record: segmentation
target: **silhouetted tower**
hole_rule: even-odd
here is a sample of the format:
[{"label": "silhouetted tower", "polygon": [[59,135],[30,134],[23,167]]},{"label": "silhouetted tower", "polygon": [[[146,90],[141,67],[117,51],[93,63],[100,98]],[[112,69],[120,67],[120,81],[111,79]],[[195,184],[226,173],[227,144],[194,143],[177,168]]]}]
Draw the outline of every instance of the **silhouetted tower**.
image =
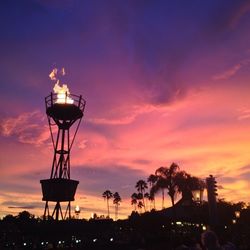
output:
[{"label": "silhouetted tower", "polygon": [[[51,217],[57,220],[62,219],[71,218],[71,201],[74,201],[75,194],[79,181],[72,180],[70,174],[70,152],[84,112],[86,102],[81,96],[73,95],[68,96],[67,93],[63,94],[51,94],[45,98],[46,112],[48,120],[54,150],[54,154],[51,172],[50,179],[41,180],[40,182],[42,187],[43,200],[46,201],[44,213],[44,219]],[[49,202],[54,202],[55,204],[52,214],[50,214],[49,207]],[[67,202],[67,206],[65,212],[62,211],[61,202]],[[70,137],[70,127],[75,128],[72,137]]]},{"label": "silhouetted tower", "polygon": [[216,198],[218,194],[217,193],[217,183],[214,176],[212,175],[210,175],[206,180],[207,189],[208,203],[209,210],[210,224],[212,227],[216,226],[218,223],[218,219],[217,202],[217,198]]}]

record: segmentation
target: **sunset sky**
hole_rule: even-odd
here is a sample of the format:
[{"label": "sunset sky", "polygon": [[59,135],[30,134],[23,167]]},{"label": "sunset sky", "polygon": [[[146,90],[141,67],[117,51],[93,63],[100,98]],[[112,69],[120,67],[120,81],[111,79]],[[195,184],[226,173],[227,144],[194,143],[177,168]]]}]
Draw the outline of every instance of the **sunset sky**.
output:
[{"label": "sunset sky", "polygon": [[[54,67],[65,68],[66,74],[61,82],[68,85],[71,93],[83,95],[87,102],[84,118],[76,138],[71,155],[71,177],[80,181],[73,206],[77,204],[81,207],[81,218],[90,218],[91,213],[106,214],[106,204],[101,195],[107,189],[119,192],[123,200],[119,210],[120,218],[125,218],[131,213],[130,196],[135,191],[135,183],[140,179],[145,179],[161,166],[168,166],[173,162],[178,163],[181,169],[201,178],[206,178],[210,173],[217,177],[219,198],[224,198],[229,201],[250,201],[250,1],[240,0],[209,0],[205,1],[193,0],[127,0],[88,1],[78,0],[2,0],[0,11],[0,64],[0,199],[0,218],[10,213],[15,215],[25,209],[38,216],[42,216],[45,204],[42,200],[40,180],[50,177],[53,152],[45,110],[44,98],[53,90],[53,84],[48,75]],[[114,217],[114,209],[112,204],[111,211]]]}]

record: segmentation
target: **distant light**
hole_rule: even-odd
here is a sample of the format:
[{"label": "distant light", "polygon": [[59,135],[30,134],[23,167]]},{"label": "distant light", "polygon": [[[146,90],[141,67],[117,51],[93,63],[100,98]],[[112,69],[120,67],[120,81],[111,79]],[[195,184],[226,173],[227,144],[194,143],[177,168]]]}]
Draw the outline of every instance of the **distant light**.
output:
[{"label": "distant light", "polygon": [[223,227],[226,229],[227,229],[227,226]]},{"label": "distant light", "polygon": [[96,237],[94,240],[93,238],[93,242],[96,242],[97,241]]},{"label": "distant light", "polygon": [[76,244],[77,243],[80,241],[76,240]]},{"label": "distant light", "polygon": [[235,211],[235,216],[236,218],[240,218],[240,211]]},{"label": "distant light", "polygon": [[25,246],[28,244],[25,242],[22,244]]},{"label": "distant light", "polygon": [[232,223],[235,224],[236,224],[236,219],[232,219]]},{"label": "distant light", "polygon": [[58,244],[61,244],[61,241],[59,241]]},{"label": "distant light", "polygon": [[114,239],[112,238],[110,238],[111,243]]},{"label": "distant light", "polygon": [[163,226],[162,224],[162,228],[165,228],[164,224]]},{"label": "distant light", "polygon": [[182,222],[178,221],[175,223],[178,225],[182,225]]},{"label": "distant light", "polygon": [[41,242],[41,245],[44,245],[44,242]]},{"label": "distant light", "polygon": [[205,225],[203,225],[202,228],[203,232],[204,231],[207,229]]}]

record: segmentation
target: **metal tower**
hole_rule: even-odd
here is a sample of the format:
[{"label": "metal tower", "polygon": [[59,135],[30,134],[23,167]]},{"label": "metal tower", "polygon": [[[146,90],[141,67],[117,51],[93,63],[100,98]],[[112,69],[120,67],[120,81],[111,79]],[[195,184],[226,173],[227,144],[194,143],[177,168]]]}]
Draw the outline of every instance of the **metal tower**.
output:
[{"label": "metal tower", "polygon": [[[70,98],[66,92],[62,97],[52,93],[45,98],[46,112],[47,116],[54,150],[54,154],[52,164],[51,174],[49,179],[40,180],[41,186],[42,188],[43,200],[46,201],[44,213],[44,219],[51,217],[57,220],[62,219],[71,218],[71,201],[74,201],[75,194],[79,181],[70,179],[70,152],[84,112],[86,101],[80,96],[70,94]],[[49,207],[49,202],[55,202],[55,205],[52,214],[50,214]],[[67,206],[65,212],[62,211],[61,202],[67,202]],[[73,137],[70,137],[70,128],[74,129]]]}]

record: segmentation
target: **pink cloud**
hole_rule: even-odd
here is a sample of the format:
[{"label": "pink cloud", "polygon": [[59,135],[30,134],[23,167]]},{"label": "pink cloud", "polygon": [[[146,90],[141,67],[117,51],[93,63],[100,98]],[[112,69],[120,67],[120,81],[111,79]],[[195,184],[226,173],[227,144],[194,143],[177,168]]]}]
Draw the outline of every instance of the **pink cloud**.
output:
[{"label": "pink cloud", "polygon": [[231,68],[221,73],[214,76],[213,79],[214,80],[225,80],[233,76],[241,69],[242,65],[241,64],[237,64],[235,65]]},{"label": "pink cloud", "polygon": [[23,113],[15,117],[7,117],[3,119],[2,119],[0,127],[0,132],[2,136],[9,137],[13,136],[16,137],[17,141],[38,146],[45,143],[49,138],[50,137],[48,128],[45,124],[45,116],[39,111],[34,111],[27,113]]}]

